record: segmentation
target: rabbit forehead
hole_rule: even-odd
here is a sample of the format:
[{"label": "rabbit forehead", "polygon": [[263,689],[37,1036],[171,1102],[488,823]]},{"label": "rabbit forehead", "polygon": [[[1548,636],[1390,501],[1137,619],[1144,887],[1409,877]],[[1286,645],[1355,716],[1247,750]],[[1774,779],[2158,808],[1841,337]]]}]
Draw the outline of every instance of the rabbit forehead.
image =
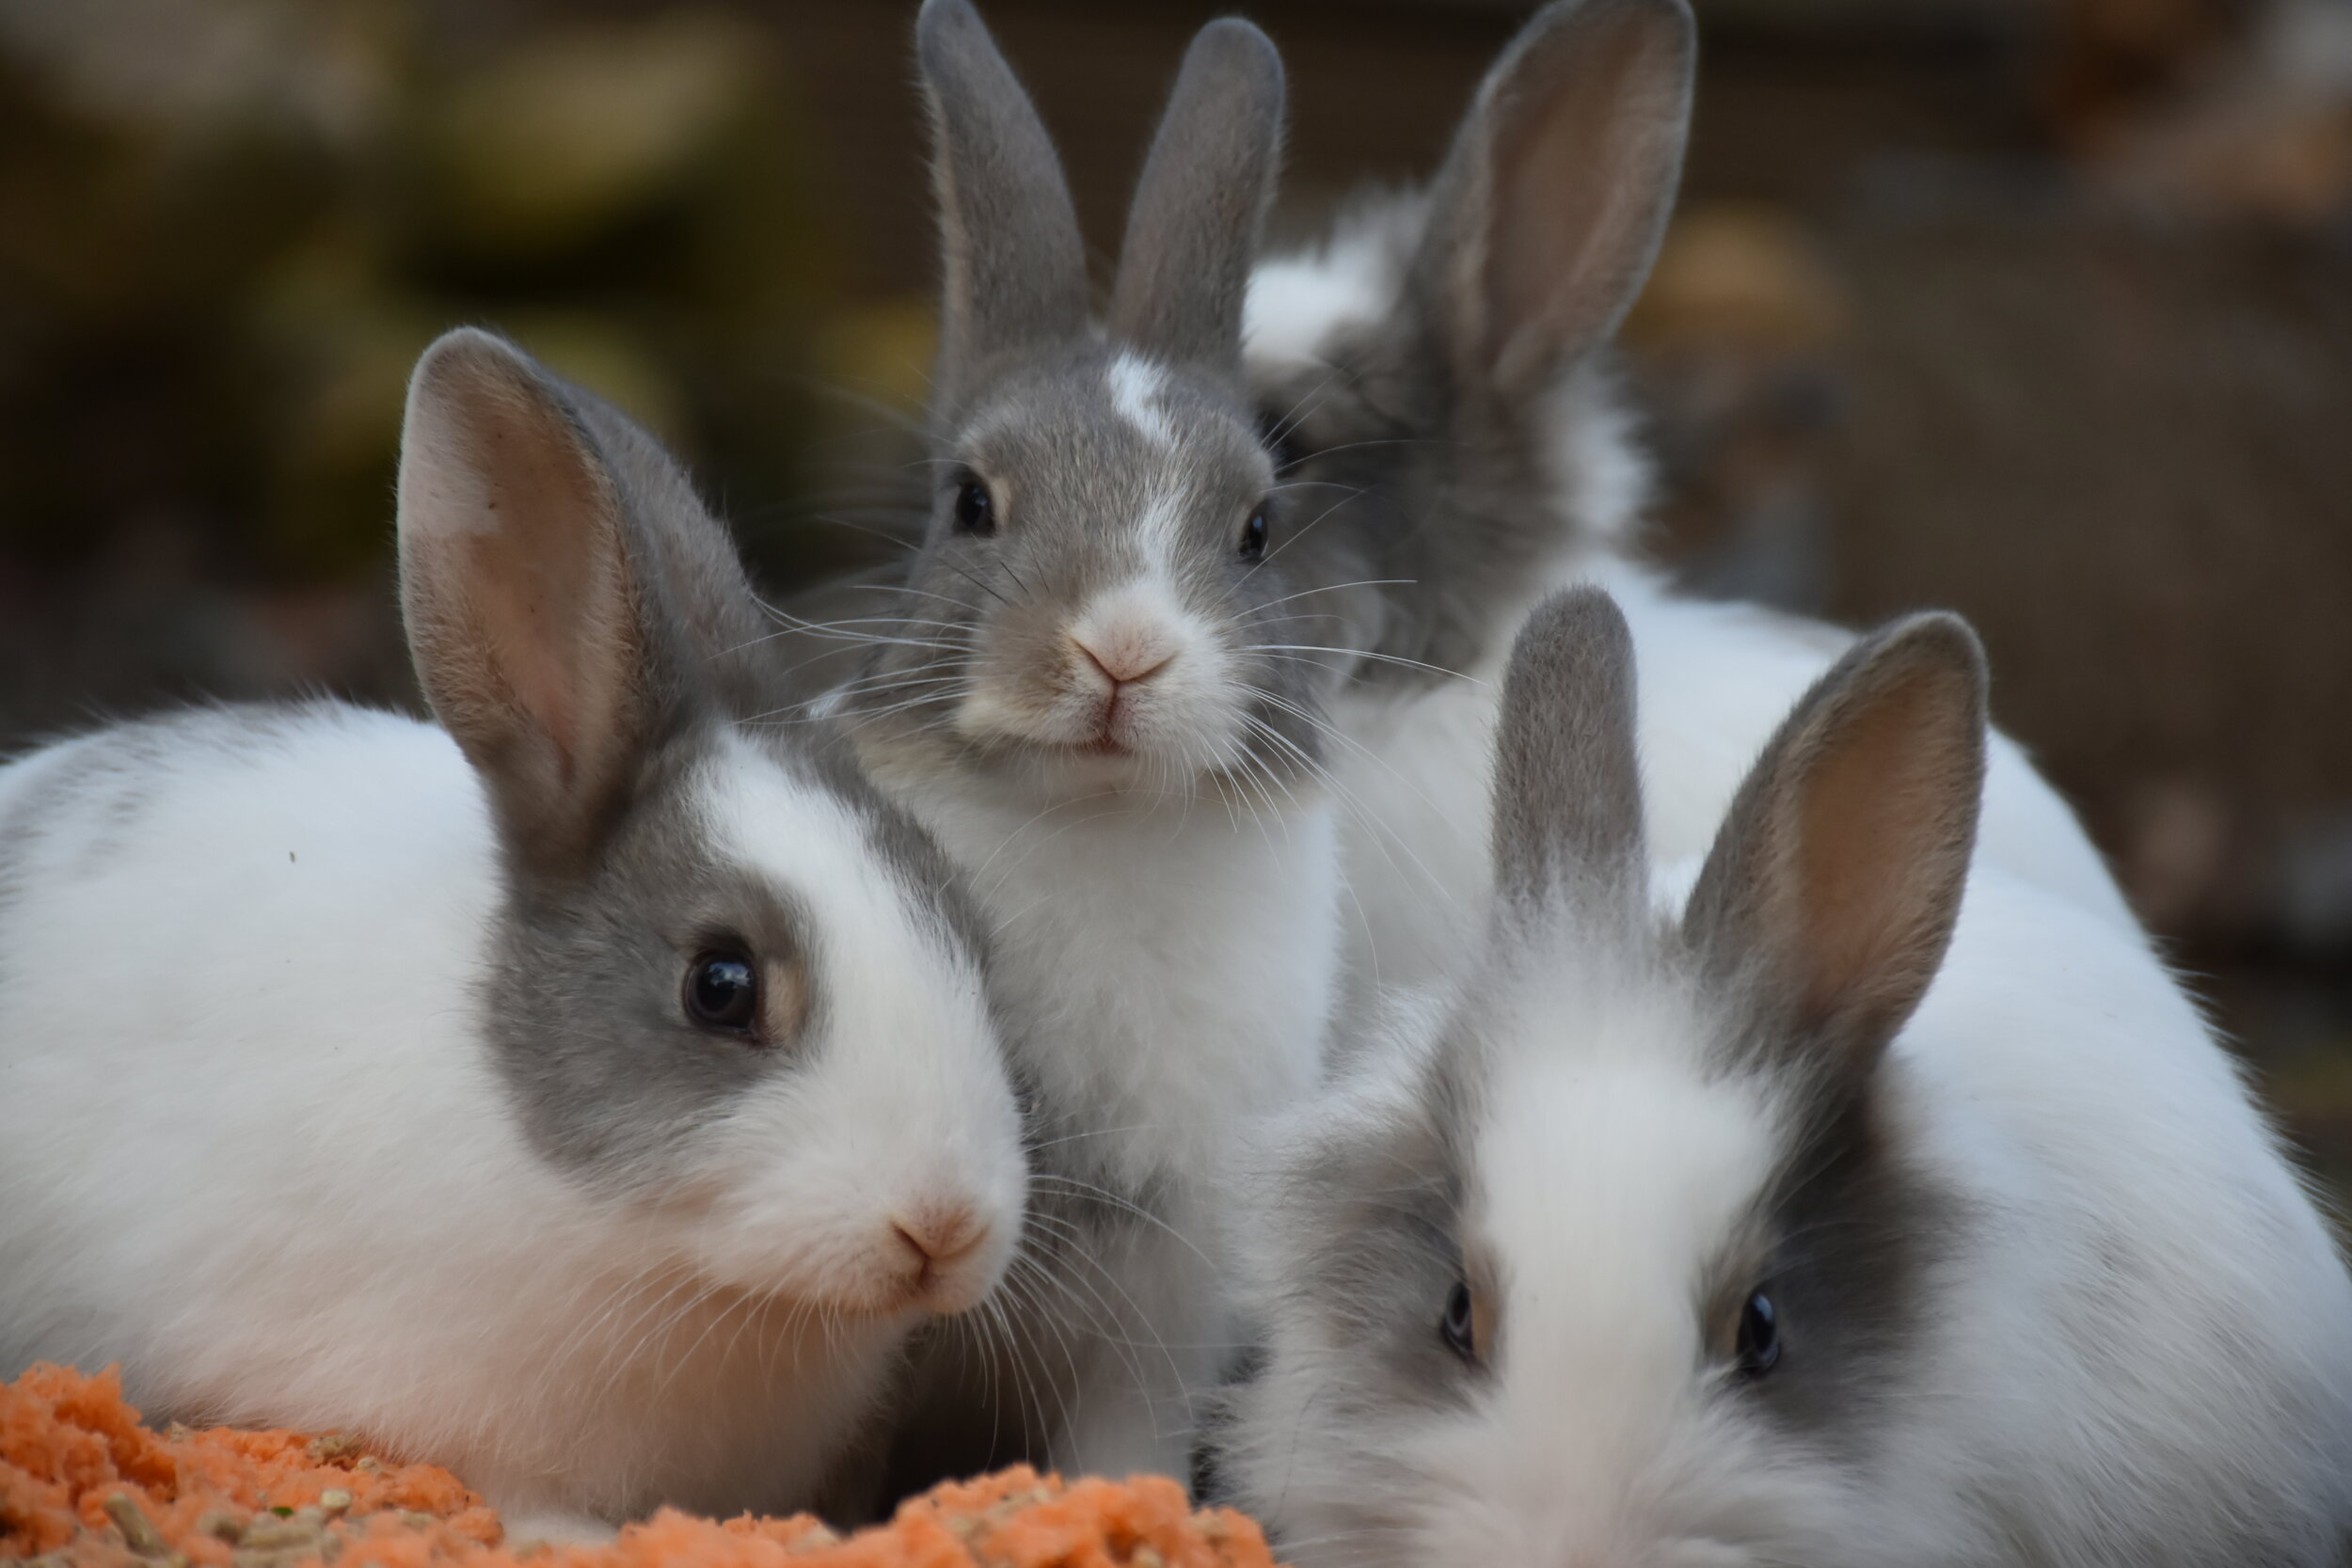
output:
[{"label": "rabbit forehead", "polygon": [[1102,348],[1025,368],[997,380],[947,436],[946,456],[971,465],[1008,492],[1003,498],[1013,527],[1071,522],[1103,535],[1173,501],[1249,503],[1272,482],[1272,467],[1243,404],[1209,382],[1130,350]]}]

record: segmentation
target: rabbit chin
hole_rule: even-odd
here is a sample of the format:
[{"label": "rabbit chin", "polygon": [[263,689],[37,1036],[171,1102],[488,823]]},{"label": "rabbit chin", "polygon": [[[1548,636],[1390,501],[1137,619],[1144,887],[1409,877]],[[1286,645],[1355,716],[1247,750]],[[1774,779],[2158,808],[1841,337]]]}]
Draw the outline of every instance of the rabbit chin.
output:
[{"label": "rabbit chin", "polygon": [[1124,691],[1106,723],[1100,696],[1086,694],[1008,695],[977,684],[956,713],[956,730],[984,765],[1054,800],[1111,793],[1190,796],[1208,778],[1241,766],[1240,721],[1210,694],[1194,690]]}]

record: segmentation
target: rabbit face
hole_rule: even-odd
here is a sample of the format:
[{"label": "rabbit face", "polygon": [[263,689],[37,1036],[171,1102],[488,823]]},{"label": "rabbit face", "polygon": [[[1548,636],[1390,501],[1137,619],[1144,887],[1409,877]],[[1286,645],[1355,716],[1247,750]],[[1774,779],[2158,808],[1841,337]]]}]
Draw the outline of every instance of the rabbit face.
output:
[{"label": "rabbit face", "polygon": [[1317,721],[1328,666],[1297,648],[1299,617],[1288,613],[1281,553],[1294,524],[1262,446],[1228,394],[1133,350],[1090,347],[993,385],[945,440],[934,518],[910,581],[918,609],[859,693],[869,731],[879,721],[898,745],[947,751],[973,767],[1018,776],[1054,794],[1136,788],[1184,793],[1213,776],[1245,796],[1279,790],[1319,758]]}]

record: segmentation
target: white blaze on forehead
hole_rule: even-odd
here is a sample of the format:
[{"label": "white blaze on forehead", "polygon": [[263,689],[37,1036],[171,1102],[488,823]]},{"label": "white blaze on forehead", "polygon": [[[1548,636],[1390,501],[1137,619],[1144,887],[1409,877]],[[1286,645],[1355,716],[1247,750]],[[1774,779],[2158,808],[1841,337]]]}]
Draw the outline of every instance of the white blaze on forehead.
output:
[{"label": "white blaze on forehead", "polygon": [[1559,1443],[1581,1432],[1594,1442],[1593,1462],[1645,1437],[1691,1393],[1700,1326],[1694,1316],[1708,1269],[1771,1175],[1777,1153],[1772,1106],[1748,1080],[1708,1076],[1700,1062],[1700,1023],[1684,999],[1672,993],[1629,996],[1597,1007],[1589,989],[1580,998],[1551,991],[1521,1010],[1499,1063],[1476,1158],[1484,1235],[1505,1271],[1503,1397],[1518,1419],[1565,1423]]},{"label": "white blaze on forehead", "polygon": [[1159,403],[1168,386],[1164,371],[1134,354],[1122,353],[1113,358],[1105,373],[1113,408],[1151,441],[1164,449],[1174,446],[1177,435]]}]

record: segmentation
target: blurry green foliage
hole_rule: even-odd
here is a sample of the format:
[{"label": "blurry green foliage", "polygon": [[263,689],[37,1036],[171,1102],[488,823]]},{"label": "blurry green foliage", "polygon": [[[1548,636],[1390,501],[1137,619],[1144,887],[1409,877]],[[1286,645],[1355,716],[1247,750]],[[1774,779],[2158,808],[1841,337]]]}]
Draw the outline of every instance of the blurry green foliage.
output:
[{"label": "blurry green foliage", "polygon": [[382,557],[404,382],[418,350],[445,326],[470,321],[508,331],[560,372],[614,398],[742,496],[788,494],[811,409],[803,371],[816,348],[833,255],[816,211],[789,74],[769,38],[725,13],[684,8],[635,23],[561,22],[487,40],[437,33],[420,9],[370,0],[0,0],[0,550],[51,563],[87,558],[114,532],[159,515],[200,531],[223,566],[276,581],[347,578]]}]

